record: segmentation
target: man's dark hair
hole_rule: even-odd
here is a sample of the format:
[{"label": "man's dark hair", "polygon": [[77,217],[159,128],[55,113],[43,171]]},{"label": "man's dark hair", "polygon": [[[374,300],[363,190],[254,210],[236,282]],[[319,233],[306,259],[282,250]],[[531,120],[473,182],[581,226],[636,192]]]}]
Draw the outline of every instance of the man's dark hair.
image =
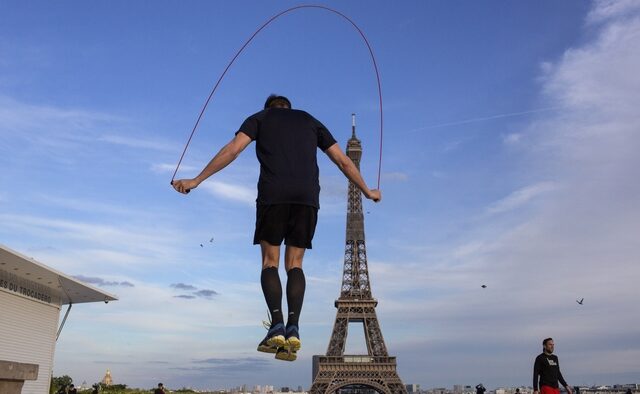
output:
[{"label": "man's dark hair", "polygon": [[554,340],[551,338],[546,338],[547,339],[544,339],[542,344],[544,345],[542,346],[546,346],[547,342]]},{"label": "man's dark hair", "polygon": [[163,383],[158,383],[158,387],[164,386],[163,385]]},{"label": "man's dark hair", "polygon": [[271,94],[267,99],[264,106],[265,109],[270,108],[285,106],[290,109],[292,108],[291,103],[288,98],[274,94]]}]

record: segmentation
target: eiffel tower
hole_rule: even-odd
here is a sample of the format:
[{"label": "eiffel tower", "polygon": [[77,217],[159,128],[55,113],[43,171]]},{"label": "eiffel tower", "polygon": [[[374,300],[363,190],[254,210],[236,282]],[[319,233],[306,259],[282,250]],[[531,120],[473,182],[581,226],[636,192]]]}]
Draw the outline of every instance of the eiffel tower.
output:
[{"label": "eiffel tower", "polygon": [[[350,393],[369,393],[374,391],[383,394],[407,394],[406,389],[396,371],[396,358],[388,355],[387,350],[375,310],[378,301],[372,297],[367,262],[361,192],[353,183],[349,181],[346,233],[346,242],[342,284],[339,298],[335,302],[337,312],[333,330],[326,354],[322,356],[314,355],[313,382],[309,394]],[[344,355],[349,322],[363,323],[367,355]],[[352,117],[352,135],[347,144],[346,154],[359,169],[362,152],[361,141],[355,137],[355,113]]]}]

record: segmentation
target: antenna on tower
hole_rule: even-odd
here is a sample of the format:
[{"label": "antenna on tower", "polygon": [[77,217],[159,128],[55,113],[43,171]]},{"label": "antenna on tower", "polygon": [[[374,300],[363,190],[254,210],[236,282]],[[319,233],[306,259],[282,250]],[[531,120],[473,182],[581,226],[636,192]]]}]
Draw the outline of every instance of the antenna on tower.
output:
[{"label": "antenna on tower", "polygon": [[356,123],[355,120],[356,114],[354,113],[352,113],[352,138],[356,139],[355,134]]}]

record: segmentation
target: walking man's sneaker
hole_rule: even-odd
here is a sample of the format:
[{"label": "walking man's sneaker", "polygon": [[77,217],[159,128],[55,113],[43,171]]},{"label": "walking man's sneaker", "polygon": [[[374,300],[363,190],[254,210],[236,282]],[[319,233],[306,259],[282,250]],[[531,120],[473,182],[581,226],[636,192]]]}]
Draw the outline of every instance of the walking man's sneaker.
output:
[{"label": "walking man's sneaker", "polygon": [[270,353],[277,353],[278,348],[282,348],[286,344],[285,335],[285,328],[283,323],[278,323],[270,328],[265,338],[259,343],[257,350],[261,352]]}]

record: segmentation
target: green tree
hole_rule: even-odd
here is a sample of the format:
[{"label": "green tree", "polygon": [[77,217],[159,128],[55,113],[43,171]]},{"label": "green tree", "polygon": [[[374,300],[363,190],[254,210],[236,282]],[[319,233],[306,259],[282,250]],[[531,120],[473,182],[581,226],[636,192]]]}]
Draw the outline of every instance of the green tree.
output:
[{"label": "green tree", "polygon": [[64,375],[60,377],[54,377],[51,379],[50,392],[52,394],[56,393],[61,388],[63,388],[68,385],[72,384],[72,378],[67,375]]}]

